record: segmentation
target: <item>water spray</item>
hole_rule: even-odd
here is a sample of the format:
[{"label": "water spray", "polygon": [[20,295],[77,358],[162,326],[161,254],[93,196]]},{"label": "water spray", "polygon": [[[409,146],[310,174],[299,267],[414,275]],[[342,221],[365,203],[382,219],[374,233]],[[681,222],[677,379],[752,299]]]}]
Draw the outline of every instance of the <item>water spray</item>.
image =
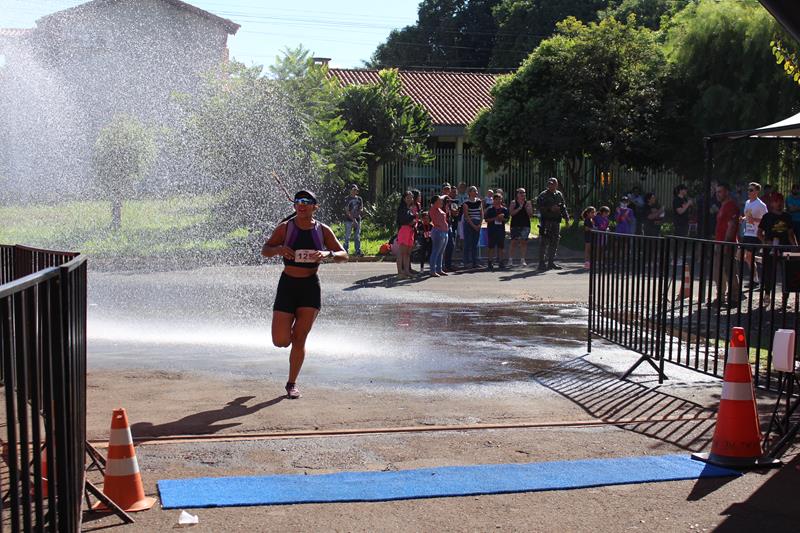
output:
[{"label": "water spray", "polygon": [[[283,191],[287,198],[291,203],[294,203],[294,199],[293,197],[285,186],[276,172],[272,169],[271,174],[281,190]],[[294,212],[289,215],[283,218],[279,223],[280,224],[296,217],[296,212]]]}]

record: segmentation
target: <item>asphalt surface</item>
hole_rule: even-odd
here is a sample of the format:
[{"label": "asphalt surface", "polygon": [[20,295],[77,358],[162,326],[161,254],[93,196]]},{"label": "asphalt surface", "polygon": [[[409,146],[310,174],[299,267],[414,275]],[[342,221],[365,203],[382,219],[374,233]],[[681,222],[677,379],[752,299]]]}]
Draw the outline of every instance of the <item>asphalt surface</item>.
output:
[{"label": "asphalt surface", "polygon": [[[88,437],[102,443],[107,436],[111,407],[126,406],[131,422],[146,493],[157,497],[156,480],[189,477],[402,469],[444,465],[527,462],[674,453],[708,450],[721,385],[718,380],[668,365],[669,380],[661,385],[644,366],[624,381],[618,378],[636,359],[636,355],[601,342],[587,355],[584,343],[588,276],[580,263],[568,263],[565,270],[540,274],[529,268],[490,272],[468,271],[437,279],[395,280],[393,263],[362,263],[322,267],[323,309],[311,337],[301,384],[303,398],[294,402],[282,398],[287,352],[269,346],[270,307],[279,270],[277,266],[239,267],[222,266],[183,271],[147,272],[142,270],[90,273]],[[544,531],[689,531],[796,530],[798,513],[787,498],[800,479],[794,448],[784,469],[724,480],[675,482],[562,491],[375,503],[323,504],[189,510],[201,518],[196,531],[271,531],[288,530],[361,531],[477,530]],[[542,423],[608,420],[604,426],[445,431],[419,433],[293,437],[291,433],[325,430]],[[136,515],[136,524],[120,527],[117,518],[86,514],[85,530],[119,527],[127,531],[161,531],[176,528],[179,512],[155,509]],[[286,438],[167,444],[147,443],[147,438],[166,435],[253,436],[264,432],[283,433]],[[775,399],[761,397],[760,408],[767,415]],[[662,422],[664,416],[695,419]],[[649,422],[623,423],[633,418]]]}]

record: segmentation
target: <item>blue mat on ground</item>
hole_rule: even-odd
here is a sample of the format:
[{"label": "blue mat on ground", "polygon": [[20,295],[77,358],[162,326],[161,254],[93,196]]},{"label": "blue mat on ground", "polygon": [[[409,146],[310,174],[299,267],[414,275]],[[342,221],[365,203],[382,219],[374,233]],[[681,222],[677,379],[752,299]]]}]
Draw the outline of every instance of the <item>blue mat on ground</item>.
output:
[{"label": "blue mat on ground", "polygon": [[385,472],[346,472],[316,475],[272,475],[268,476],[205,478],[157,481],[164,509],[308,503],[379,501],[584,488],[611,485],[694,479],[704,477],[718,477],[739,476],[739,472],[696,461],[685,455],[654,456],[536,463],[456,466]]}]

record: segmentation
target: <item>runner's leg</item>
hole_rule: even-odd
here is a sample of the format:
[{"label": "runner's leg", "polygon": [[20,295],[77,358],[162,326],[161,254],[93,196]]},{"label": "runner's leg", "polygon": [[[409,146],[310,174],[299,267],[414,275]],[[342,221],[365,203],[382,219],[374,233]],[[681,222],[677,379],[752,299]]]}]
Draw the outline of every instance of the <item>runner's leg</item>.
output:
[{"label": "runner's leg", "polygon": [[273,311],[272,326],[272,340],[274,345],[278,347],[287,347],[291,344],[292,334],[292,327],[295,321],[295,314],[277,310]]},{"label": "runner's leg", "polygon": [[294,326],[292,333],[290,360],[290,366],[288,382],[295,383],[302,367],[305,355],[305,345],[307,337],[313,325],[319,310],[311,307],[299,307],[296,311]]}]

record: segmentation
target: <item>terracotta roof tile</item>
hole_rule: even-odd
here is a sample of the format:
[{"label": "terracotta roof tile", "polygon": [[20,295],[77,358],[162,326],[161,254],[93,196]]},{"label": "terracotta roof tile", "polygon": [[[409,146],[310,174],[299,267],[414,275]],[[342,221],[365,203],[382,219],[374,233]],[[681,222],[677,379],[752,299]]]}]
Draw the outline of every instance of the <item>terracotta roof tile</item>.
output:
[{"label": "terracotta roof tile", "polygon": [[[402,82],[402,91],[416,102],[424,106],[430,113],[434,125],[467,125],[476,117],[479,111],[492,106],[492,99],[490,91],[499,76],[494,74],[450,71],[420,71],[400,70],[399,74]],[[329,75],[338,78],[343,85],[378,83],[378,70],[368,69],[340,69],[330,68]]]}]

